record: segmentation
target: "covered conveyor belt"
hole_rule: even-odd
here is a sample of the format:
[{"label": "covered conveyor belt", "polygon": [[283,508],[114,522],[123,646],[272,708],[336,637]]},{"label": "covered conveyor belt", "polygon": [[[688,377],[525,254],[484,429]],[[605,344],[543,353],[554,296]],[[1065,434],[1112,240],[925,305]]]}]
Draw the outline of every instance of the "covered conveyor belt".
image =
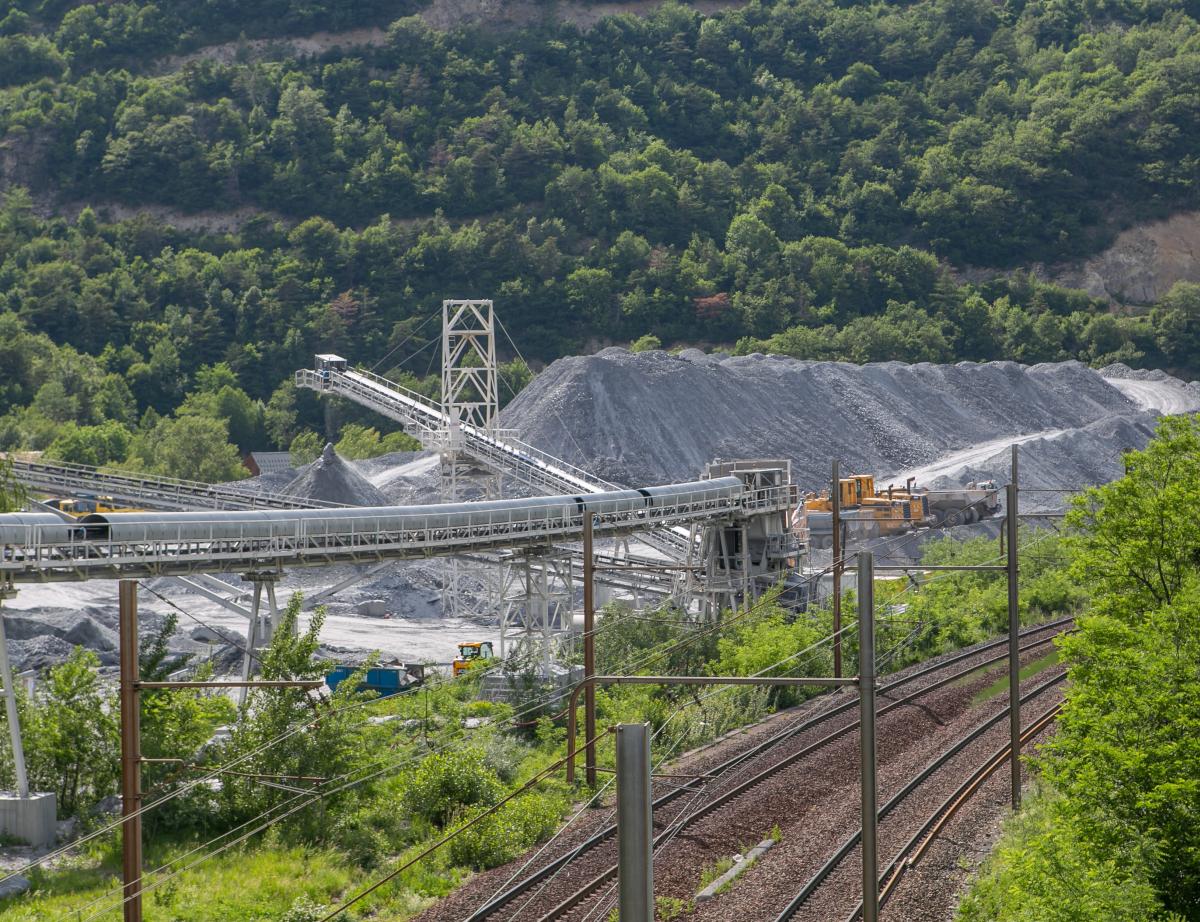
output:
[{"label": "covered conveyor belt", "polygon": [[[512,477],[545,493],[595,493],[619,489],[617,485],[601,479],[561,459],[552,456],[502,430],[488,430],[448,420],[438,404],[385,378],[366,371],[341,370],[327,367],[320,370],[300,370],[295,375],[295,385],[335,394],[358,403],[402,424],[429,449],[462,451],[487,467]],[[673,556],[686,556],[689,535],[680,531],[661,529],[642,535],[644,541]]]},{"label": "covered conveyor belt", "polygon": [[196,573],[269,571],[292,567],[433,557],[506,548],[534,547],[581,539],[585,514],[594,516],[596,534],[614,536],[660,528],[789,510],[793,497],[790,485],[752,490],[735,476],[648,488],[507,500],[418,506],[190,513],[118,513],[89,516],[74,524],[47,514],[0,514],[0,582],[7,584],[95,579],[135,578]]}]

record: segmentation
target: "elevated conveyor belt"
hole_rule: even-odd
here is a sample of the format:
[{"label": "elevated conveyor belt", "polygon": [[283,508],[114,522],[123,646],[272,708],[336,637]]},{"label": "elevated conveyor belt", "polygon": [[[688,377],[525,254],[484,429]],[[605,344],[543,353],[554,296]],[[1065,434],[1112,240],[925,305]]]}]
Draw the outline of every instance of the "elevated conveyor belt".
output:
[{"label": "elevated conveyor belt", "polygon": [[318,508],[340,508],[339,504],[329,503],[274,493],[254,493],[248,490],[239,490],[236,485],[218,485],[126,472],[106,472],[89,466],[12,459],[13,471],[17,479],[29,489],[72,495],[83,493],[111,497],[115,500],[135,506],[151,509],[174,510],[232,510]]},{"label": "elevated conveyor belt", "polygon": [[619,487],[517,439],[512,433],[501,431],[491,432],[466,424],[451,425],[438,404],[383,377],[364,371],[322,371],[302,370],[295,374],[296,385],[342,396],[401,423],[428,448],[435,450],[460,449],[488,466],[523,482],[546,494],[595,493]]},{"label": "elevated conveyor belt", "polygon": [[[620,488],[560,459],[554,457],[502,430],[489,431],[465,424],[451,424],[438,404],[385,378],[366,371],[330,370],[300,370],[295,375],[295,385],[344,397],[402,424],[428,448],[441,451],[451,450],[462,451],[491,469],[512,477],[544,493],[592,494]],[[681,558],[687,554],[689,535],[679,530],[659,529],[641,536],[642,540],[671,556]]]},{"label": "elevated conveyor belt", "polygon": [[0,584],[188,575],[194,573],[276,571],[290,567],[422,558],[510,548],[531,547],[581,540],[584,516],[593,516],[597,535],[613,536],[741,516],[787,511],[795,501],[790,485],[767,489],[750,489],[736,476],[634,490],[610,491],[582,498],[574,495],[427,506],[193,513],[119,513],[89,516],[77,523],[67,523],[50,514],[0,514]]}]

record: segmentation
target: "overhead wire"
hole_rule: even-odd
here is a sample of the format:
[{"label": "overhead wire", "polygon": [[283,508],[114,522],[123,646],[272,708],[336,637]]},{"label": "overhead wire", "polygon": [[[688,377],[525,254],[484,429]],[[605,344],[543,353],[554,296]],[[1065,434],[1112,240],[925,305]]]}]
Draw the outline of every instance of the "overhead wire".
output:
[{"label": "overhead wire", "polygon": [[402,341],[392,348],[369,369],[374,372],[392,355],[404,345],[412,340],[430,323],[437,318],[437,314],[431,314],[411,333],[405,337]]},{"label": "overhead wire", "polygon": [[[727,627],[731,624],[753,613],[765,601],[770,597],[768,596],[746,610],[740,613],[731,619],[726,619],[720,622],[712,628],[706,629],[698,634],[677,643],[661,651],[650,651],[649,655],[641,661],[641,664],[656,661],[676,649],[684,643],[691,642],[716,630],[723,629]],[[169,795],[167,795],[142,808],[139,813],[157,806],[173,797],[178,796],[197,784],[202,783],[207,780],[211,780],[214,775],[220,773],[220,768],[216,771],[211,773],[207,776],[181,788]],[[177,605],[159,594],[155,590],[150,590],[155,596],[166,602],[184,613],[194,620],[200,621]],[[283,735],[277,740],[267,744],[260,748],[259,752],[271,745],[275,744],[305,728],[301,726]],[[119,822],[111,824],[105,829],[97,830],[87,838],[92,838],[121,824],[123,820]],[[809,582],[829,572],[830,568],[826,569],[809,577]],[[232,765],[251,757],[258,753],[252,752],[235,761]],[[71,844],[68,848],[72,848],[77,846],[85,840],[81,840]],[[322,792],[319,796],[326,796],[326,792]],[[919,565],[915,565],[914,569],[919,569]],[[634,664],[632,668],[637,668],[638,664]],[[372,702],[363,702],[363,704],[368,704]],[[951,574],[942,574],[946,576]]]},{"label": "overhead wire", "polygon": [[[287,817],[310,804],[306,803],[298,805],[281,816],[270,821],[263,826],[239,837],[232,842],[220,847],[214,852],[195,862],[190,865],[175,872],[162,881],[157,881],[148,886],[140,888],[139,892],[147,892],[159,886],[179,874],[194,867],[202,861],[214,856],[262,830]],[[399,763],[393,763],[366,777],[334,789],[324,788],[319,791],[313,792],[309,799],[310,803],[345,789],[348,786],[356,786],[392,770],[397,770],[416,760],[415,757],[400,761]],[[192,788],[196,785],[210,780],[217,775],[221,773],[222,769],[217,769],[208,775],[189,784],[177,791],[163,797],[153,803],[142,808],[134,815],[140,815],[147,810],[159,805],[174,797],[179,796]],[[545,705],[548,701],[553,700],[562,696],[561,691],[553,690],[546,695],[539,699],[529,707],[518,713],[514,714],[501,723],[515,722],[519,718],[535,712]],[[239,763],[252,756],[258,754],[263,749],[267,748],[266,744],[260,750],[251,753],[221,768],[225,769]],[[97,830],[90,838],[123,824],[124,819],[108,825],[105,829]],[[309,724],[301,727],[290,733],[285,734],[272,743],[281,742],[306,726],[310,726],[312,722]],[[678,644],[673,645],[670,649],[674,649],[684,643],[690,643],[700,635],[692,635],[688,638],[686,638]],[[224,833],[217,836],[201,847],[205,847],[218,841],[230,833]],[[730,619],[723,622],[719,622],[715,627],[719,629],[723,626],[732,623],[738,619]],[[355,706],[366,706],[364,705],[375,703],[375,700],[355,703],[355,705],[348,706],[345,710]],[[640,663],[635,661],[634,665],[628,666],[629,672],[627,674],[638,667]],[[82,839],[63,849],[63,851],[81,844]],[[347,773],[344,775],[332,780],[337,781],[345,778],[353,773]],[[764,599],[759,601],[755,608],[761,607],[762,603],[768,600]],[[296,799],[304,795],[299,795],[291,801],[287,801],[284,805],[290,804]],[[749,614],[753,609],[741,613],[740,617]],[[709,629],[701,633],[704,634],[710,633],[712,629]],[[188,855],[195,853],[199,849],[193,849]],[[420,758],[424,758],[429,753],[423,753]],[[277,805],[274,809],[278,809],[282,805]],[[244,824],[236,829],[244,828]],[[122,903],[126,902],[128,898],[122,900]],[[644,663],[645,659],[639,661]],[[327,717],[332,715],[322,715]],[[259,816],[265,816],[265,813]],[[32,863],[29,867],[33,867]]]}]

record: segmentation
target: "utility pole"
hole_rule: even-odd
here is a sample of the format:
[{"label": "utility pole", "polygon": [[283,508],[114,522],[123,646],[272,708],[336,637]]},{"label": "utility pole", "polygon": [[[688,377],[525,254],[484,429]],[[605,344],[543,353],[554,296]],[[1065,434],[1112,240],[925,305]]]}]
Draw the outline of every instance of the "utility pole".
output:
[{"label": "utility pole", "polygon": [[138,581],[121,579],[119,586],[120,709],[121,727],[121,771],[123,830],[123,901],[124,922],[142,922],[141,880],[142,872],[142,839],[140,775],[141,767],[140,738],[140,699],[137,597]]},{"label": "utility pole", "polygon": [[1021,800],[1020,740],[1021,736],[1020,695],[1018,560],[1018,446],[1014,443],[1012,450],[1010,482],[1007,486],[1006,504],[1007,508],[1006,526],[1007,536],[1007,593],[1009,624],[1009,688],[1011,767],[1011,802],[1014,810],[1019,808]]},{"label": "utility pole", "polygon": [[843,570],[841,539],[841,514],[839,461],[835,458],[832,462],[831,501],[832,505],[831,526],[832,530],[833,610],[833,675],[838,678],[842,677],[841,604],[841,585]]},{"label": "utility pole", "polygon": [[[583,587],[584,625],[584,680],[595,675],[595,650],[594,646],[595,630],[594,582],[595,566],[593,538],[594,522],[592,512],[585,510],[583,519]],[[593,790],[597,783],[596,724],[595,683],[588,683],[585,689],[585,752],[586,782]]]},{"label": "utility pole", "polygon": [[325,685],[321,680],[209,681],[156,681],[144,682],[140,679],[137,597],[138,581],[126,579],[119,582],[120,719],[121,749],[120,757],[123,825],[123,922],[142,922],[142,837],[140,773],[143,761],[140,750],[140,693],[142,689],[211,689],[296,688],[311,690]]},{"label": "utility pole", "polygon": [[[3,684],[6,712],[13,755],[15,774],[19,797],[24,799],[29,797],[29,787],[23,748],[23,743],[17,706],[16,693],[10,661],[7,650],[7,644],[3,614],[0,609],[0,680]],[[7,593],[0,590],[0,606]]]},{"label": "utility pole", "polygon": [[649,732],[647,724],[621,724],[616,727],[618,857],[619,915],[621,922],[654,922],[652,844],[653,827],[652,820]]},{"label": "utility pole", "polygon": [[861,846],[863,873],[863,922],[878,922],[877,796],[875,718],[875,672],[873,594],[873,555],[869,552],[860,552],[857,556],[857,576],[860,712],[861,786]]}]

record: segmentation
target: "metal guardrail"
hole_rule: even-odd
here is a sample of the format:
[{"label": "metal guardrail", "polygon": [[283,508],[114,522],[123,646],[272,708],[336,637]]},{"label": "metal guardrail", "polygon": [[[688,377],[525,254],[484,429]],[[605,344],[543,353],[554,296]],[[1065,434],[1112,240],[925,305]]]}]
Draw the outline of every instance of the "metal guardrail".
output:
[{"label": "metal guardrail", "polygon": [[83,465],[12,459],[13,473],[25,487],[49,492],[88,493],[105,496],[146,507],[167,509],[222,510],[317,508],[338,508],[342,505],[269,492],[258,493],[247,490],[239,490],[236,485],[221,485],[128,472],[106,471]]},{"label": "metal guardrail", "polygon": [[[154,540],[84,540],[82,528],[64,530],[62,526],[31,526],[28,541],[0,548],[0,583],[6,584],[187,575],[193,573],[268,570],[292,567],[407,559],[580,540],[582,533],[582,516],[573,510],[561,516],[545,517],[545,504],[532,500],[526,516],[498,515],[484,508],[469,523],[446,525],[430,515],[414,515],[399,528],[358,528],[333,534],[309,534],[306,519],[297,518],[268,537],[230,533],[229,523],[210,522],[208,534],[195,537],[196,522],[172,535],[169,526],[156,531]],[[789,488],[779,488],[774,498],[755,493],[715,497],[708,491],[680,492],[667,504],[599,514],[595,527],[597,534],[618,535],[724,517],[748,509],[757,512],[786,509],[792,498]]]}]

